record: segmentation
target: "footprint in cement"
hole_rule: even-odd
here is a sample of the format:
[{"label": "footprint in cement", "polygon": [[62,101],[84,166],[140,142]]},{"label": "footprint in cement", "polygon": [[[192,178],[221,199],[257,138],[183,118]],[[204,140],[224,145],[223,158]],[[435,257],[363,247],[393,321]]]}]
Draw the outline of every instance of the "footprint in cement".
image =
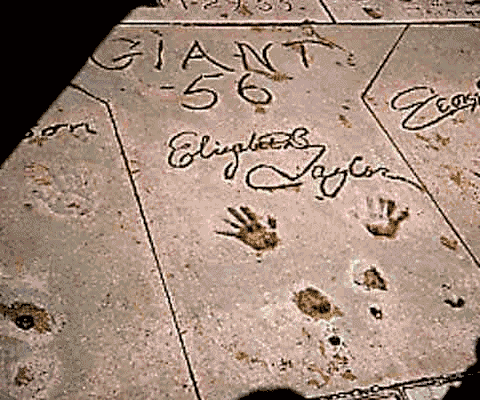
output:
[{"label": "footprint in cement", "polygon": [[40,333],[51,332],[50,322],[54,320],[45,310],[29,303],[20,303],[16,302],[8,306],[0,303],[0,314],[2,314],[4,318],[10,319],[18,328],[26,331],[33,328]]},{"label": "footprint in cement", "polygon": [[370,212],[370,218],[374,220],[374,222],[366,223],[365,226],[368,232],[375,236],[386,237],[392,239],[394,238],[400,226],[400,223],[406,219],[409,216],[408,207],[401,211],[396,212],[397,207],[394,201],[380,197],[376,206],[371,198],[367,198],[367,207]]},{"label": "footprint in cement", "polygon": [[363,286],[368,290],[378,289],[385,291],[387,290],[387,283],[380,273],[376,268],[373,266],[363,272],[363,281],[358,280],[354,280],[355,284]]},{"label": "footprint in cement", "polygon": [[344,315],[339,308],[332,304],[330,300],[316,289],[311,287],[309,287],[295,294],[294,301],[300,310],[305,314],[316,320],[320,319],[329,320],[336,316],[342,316]]},{"label": "footprint in cement", "polygon": [[240,209],[242,213],[231,207],[227,208],[230,213],[236,218],[237,222],[233,222],[227,219],[223,219],[226,223],[239,230],[236,232],[220,231],[216,231],[217,234],[234,237],[238,239],[247,245],[258,251],[267,250],[271,250],[275,248],[279,241],[276,231],[276,220],[270,216],[268,217],[267,226],[259,222],[259,218],[255,213],[251,211],[249,207],[241,206]]}]

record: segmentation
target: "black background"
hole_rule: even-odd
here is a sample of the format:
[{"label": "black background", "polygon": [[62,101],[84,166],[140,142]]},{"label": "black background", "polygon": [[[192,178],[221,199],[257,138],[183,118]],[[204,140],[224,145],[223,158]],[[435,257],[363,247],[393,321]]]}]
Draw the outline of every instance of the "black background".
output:
[{"label": "black background", "polygon": [[89,57],[108,35],[111,30],[134,9],[141,6],[154,6],[156,2],[136,0],[122,1],[89,0],[51,1],[40,1],[14,1],[2,10],[2,37],[0,41],[1,53],[0,58],[4,67],[1,82],[3,96],[1,137],[2,141],[0,159],[2,165],[28,131],[34,126],[38,120],[85,64]]}]

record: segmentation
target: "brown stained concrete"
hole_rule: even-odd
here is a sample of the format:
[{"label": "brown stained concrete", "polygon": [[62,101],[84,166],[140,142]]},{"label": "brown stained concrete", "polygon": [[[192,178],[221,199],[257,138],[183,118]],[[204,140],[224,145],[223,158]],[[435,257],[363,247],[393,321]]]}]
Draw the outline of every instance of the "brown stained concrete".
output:
[{"label": "brown stained concrete", "polygon": [[40,308],[33,304],[15,302],[7,307],[5,304],[0,304],[0,313],[6,318],[13,322],[19,328],[25,330],[34,329],[40,333],[50,332],[51,330],[50,325],[52,321],[50,316],[44,309]]},{"label": "brown stained concrete", "polygon": [[309,287],[295,294],[295,302],[300,311],[316,320],[320,319],[329,320],[335,317],[340,317],[344,315],[335,305],[333,305],[329,299],[321,294],[317,289]]}]

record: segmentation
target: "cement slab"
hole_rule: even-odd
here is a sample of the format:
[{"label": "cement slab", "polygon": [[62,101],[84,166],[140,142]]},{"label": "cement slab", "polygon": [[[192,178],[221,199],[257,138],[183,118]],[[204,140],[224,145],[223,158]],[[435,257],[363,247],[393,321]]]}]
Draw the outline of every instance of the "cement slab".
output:
[{"label": "cement slab", "polygon": [[[385,134],[361,97],[392,49],[405,35],[404,26],[366,27],[334,26],[203,28],[147,25],[117,27],[75,79],[75,84],[109,103],[118,131],[119,144],[129,163],[128,173],[141,204],[174,308],[200,395],[207,399],[233,398],[264,385],[289,386],[307,396],[331,395],[374,385],[394,387],[393,399],[397,382],[419,382],[424,377],[459,372],[475,361],[474,343],[480,329],[480,269],[464,243],[452,249],[456,235],[416,174]],[[404,76],[398,87],[409,87],[409,76]],[[436,31],[433,27],[423,30],[433,37]],[[437,67],[448,72],[448,63]]]},{"label": "cement slab", "polygon": [[0,390],[2,398],[27,399],[195,399],[193,390],[170,310],[164,296],[157,269],[130,184],[114,133],[114,126],[106,103],[83,91],[68,87],[5,163],[0,172],[1,223],[0,230]]},{"label": "cement slab", "polygon": [[306,20],[320,22],[357,22],[377,24],[384,22],[443,22],[465,20],[477,21],[480,17],[480,5],[479,1],[451,0],[330,0],[195,0],[158,0],[149,7],[140,7],[134,10],[125,18],[123,22],[194,21],[214,21],[218,23],[233,21],[238,22],[254,21],[259,22],[300,22]]},{"label": "cement slab", "polygon": [[330,18],[322,5],[316,0],[171,0],[160,0],[148,7],[140,7],[134,10],[125,18],[123,22],[149,22],[168,21],[172,22],[185,21],[196,21],[237,22],[253,21],[262,22],[297,22],[305,20],[331,22]]},{"label": "cement slab", "polygon": [[444,26],[433,29],[426,27],[413,27],[409,29],[365,96],[366,100],[406,159],[422,180],[450,223],[457,230],[458,235],[440,238],[445,247],[454,252],[458,245],[466,245],[480,264],[480,71],[478,61],[480,54],[480,32],[476,28],[467,25],[451,27]]},{"label": "cement slab", "polygon": [[389,22],[393,21],[398,22],[426,22],[441,21],[445,22],[449,21],[468,20],[477,21],[480,17],[480,1],[452,0],[345,0],[323,0],[322,2],[325,6],[326,11],[332,16],[336,22],[345,22],[350,21],[370,23]]}]

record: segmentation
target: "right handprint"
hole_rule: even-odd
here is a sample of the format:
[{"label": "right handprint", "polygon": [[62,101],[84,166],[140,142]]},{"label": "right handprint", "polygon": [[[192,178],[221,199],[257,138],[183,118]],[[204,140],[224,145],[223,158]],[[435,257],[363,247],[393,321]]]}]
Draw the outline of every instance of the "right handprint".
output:
[{"label": "right handprint", "polygon": [[371,222],[366,223],[365,226],[369,233],[375,236],[380,236],[390,238],[394,238],[400,226],[400,223],[409,217],[408,207],[401,211],[395,212],[397,207],[394,201],[380,197],[375,204],[371,198],[367,198],[367,207],[370,213],[370,218]]}]

